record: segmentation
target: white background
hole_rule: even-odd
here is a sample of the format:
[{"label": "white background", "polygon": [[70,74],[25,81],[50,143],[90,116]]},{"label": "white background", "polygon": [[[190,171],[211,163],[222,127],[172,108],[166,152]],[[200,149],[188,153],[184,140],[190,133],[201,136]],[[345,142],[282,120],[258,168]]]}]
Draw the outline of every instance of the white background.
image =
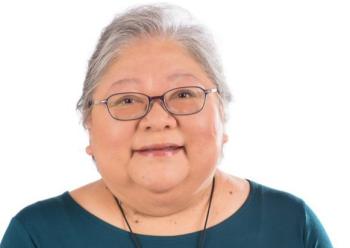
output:
[{"label": "white background", "polygon": [[[214,32],[224,63],[227,78],[236,100],[231,106],[231,119],[228,126],[230,139],[225,148],[225,158],[220,168],[228,172],[276,188],[290,192],[304,199],[316,213],[324,225],[335,247],[350,247],[348,236],[350,217],[349,187],[350,145],[350,10],[348,1],[329,0],[259,1],[195,1],[177,0],[176,3],[188,9]],[[80,124],[75,105],[80,96],[88,59],[93,50],[102,28],[108,24],[115,14],[136,3],[147,3],[147,1],[0,1],[0,165],[0,239],[12,217],[25,206],[36,201],[57,195],[99,178],[95,168],[86,153],[87,136]]]}]

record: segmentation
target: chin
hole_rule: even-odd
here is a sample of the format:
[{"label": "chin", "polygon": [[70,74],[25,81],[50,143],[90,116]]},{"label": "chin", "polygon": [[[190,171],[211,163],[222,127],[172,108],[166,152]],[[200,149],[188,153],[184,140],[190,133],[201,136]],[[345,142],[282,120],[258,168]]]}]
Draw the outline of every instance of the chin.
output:
[{"label": "chin", "polygon": [[165,194],[171,192],[177,185],[172,184],[160,183],[155,183],[151,185],[141,185],[149,191],[155,194]]},{"label": "chin", "polygon": [[188,161],[182,158],[167,161],[151,159],[152,160],[136,160],[130,163],[127,167],[127,173],[129,177],[135,184],[144,189],[151,192],[158,193],[166,193],[173,190],[178,188],[186,179],[189,175],[190,171],[190,167]]},{"label": "chin", "polygon": [[141,187],[150,192],[158,194],[163,194],[176,190],[179,186],[183,184],[184,181],[187,177],[187,173],[184,171],[180,172],[164,173],[156,173],[140,174],[132,175],[131,177],[134,182]]}]

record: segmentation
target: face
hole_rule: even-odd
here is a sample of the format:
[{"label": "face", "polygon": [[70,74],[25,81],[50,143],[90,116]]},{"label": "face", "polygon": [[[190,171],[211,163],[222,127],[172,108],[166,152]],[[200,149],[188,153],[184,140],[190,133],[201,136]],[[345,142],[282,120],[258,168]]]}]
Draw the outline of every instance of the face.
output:
[{"label": "face", "polygon": [[[220,157],[225,137],[223,130],[222,114],[217,93],[209,93],[207,97],[203,110],[196,114],[184,116],[174,116],[165,111],[158,101],[154,103],[149,113],[143,119],[127,121],[119,121],[112,118],[104,104],[95,105],[87,122],[90,139],[90,145],[87,150],[89,154],[94,156],[100,173],[106,185],[122,198],[135,196],[154,197],[169,195],[169,201],[173,197],[179,197],[185,194],[189,196],[200,189],[210,179],[214,172]],[[133,42],[123,49],[119,58],[108,67],[93,95],[94,100],[102,100],[115,93],[128,92],[138,92],[153,96],[161,95],[165,92],[176,87],[191,86],[199,86],[205,89],[215,88],[214,84],[208,77],[199,64],[176,42],[163,38],[145,38]],[[162,152],[156,151],[143,153],[137,151],[144,146],[175,144],[184,148]]]}]

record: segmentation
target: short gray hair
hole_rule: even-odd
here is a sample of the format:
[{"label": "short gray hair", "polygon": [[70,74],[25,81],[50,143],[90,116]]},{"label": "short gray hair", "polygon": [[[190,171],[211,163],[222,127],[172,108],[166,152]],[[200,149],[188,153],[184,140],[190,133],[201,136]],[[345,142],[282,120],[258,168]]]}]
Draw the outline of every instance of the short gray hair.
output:
[{"label": "short gray hair", "polygon": [[179,42],[202,67],[209,77],[217,86],[224,112],[224,123],[228,118],[227,104],[232,100],[232,96],[226,83],[220,59],[219,58],[214,40],[210,32],[193,18],[188,11],[180,7],[167,4],[153,4],[151,5],[143,5],[130,9],[123,13],[116,16],[113,20],[103,31],[94,52],[89,61],[88,68],[84,82],[83,91],[76,107],[82,114],[82,119],[83,125],[86,129],[86,122],[91,113],[91,106],[94,89],[98,86],[99,80],[107,68],[113,61],[117,60],[120,53],[124,46],[130,41],[138,38],[147,37],[164,36]]}]

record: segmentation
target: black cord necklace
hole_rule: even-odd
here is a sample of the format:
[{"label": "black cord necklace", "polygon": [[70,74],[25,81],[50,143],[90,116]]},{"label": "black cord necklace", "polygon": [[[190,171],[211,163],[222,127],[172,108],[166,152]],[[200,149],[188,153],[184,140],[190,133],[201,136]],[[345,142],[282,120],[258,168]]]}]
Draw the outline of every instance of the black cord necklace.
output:
[{"label": "black cord necklace", "polygon": [[[214,175],[213,179],[211,191],[210,195],[208,208],[205,222],[203,230],[201,230],[200,235],[199,242],[198,240],[197,246],[198,248],[202,248],[204,247],[206,228],[208,219],[211,205],[212,201],[213,194],[215,186],[215,177]],[[132,240],[133,241],[136,248],[142,248],[142,247],[136,235],[132,230],[127,219],[125,214],[121,206],[121,204],[119,200],[116,196],[113,195],[114,198],[121,212],[128,227],[129,228]]]}]

